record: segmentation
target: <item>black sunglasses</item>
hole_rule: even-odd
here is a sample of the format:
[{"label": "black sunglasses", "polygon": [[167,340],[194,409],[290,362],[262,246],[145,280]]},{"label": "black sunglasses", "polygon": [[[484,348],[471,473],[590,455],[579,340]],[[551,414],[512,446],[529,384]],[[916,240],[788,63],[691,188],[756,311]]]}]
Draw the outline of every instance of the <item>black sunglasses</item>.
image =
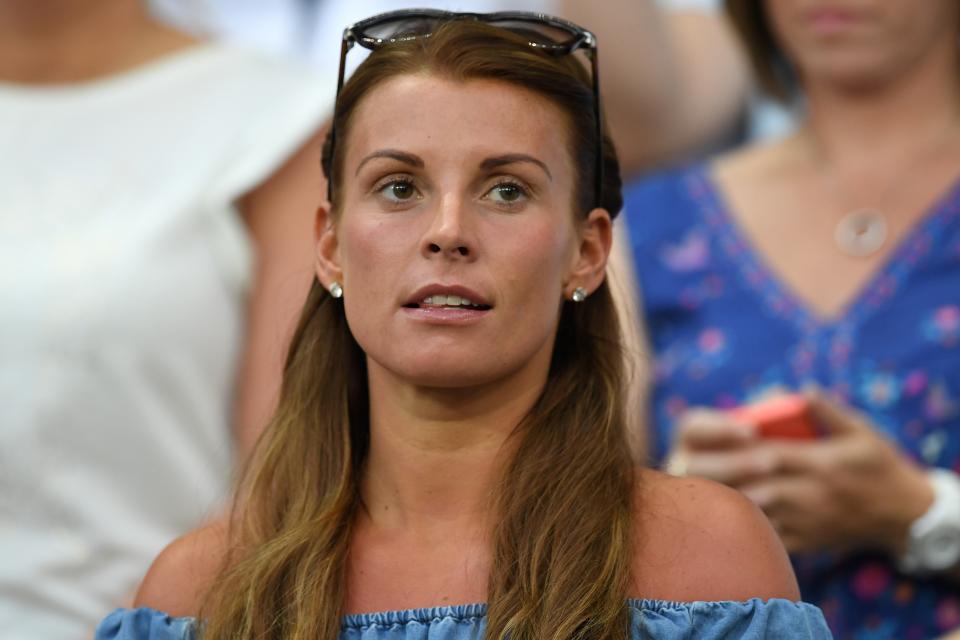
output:
[{"label": "black sunglasses", "polygon": [[[468,13],[426,9],[405,9],[378,14],[347,27],[343,33],[336,94],[337,102],[344,82],[347,52],[356,44],[372,51],[391,44],[430,36],[441,24],[454,20],[474,20],[517,33],[525,37],[531,47],[558,56],[571,54],[578,50],[583,50],[591,65],[597,147],[595,174],[595,204],[600,208],[603,182],[602,127],[600,103],[596,38],[592,33],[571,22],[555,17],[538,13],[514,11],[487,13]],[[329,155],[332,168],[336,139],[336,129],[331,125]],[[328,201],[332,201],[333,175],[328,181]]]}]

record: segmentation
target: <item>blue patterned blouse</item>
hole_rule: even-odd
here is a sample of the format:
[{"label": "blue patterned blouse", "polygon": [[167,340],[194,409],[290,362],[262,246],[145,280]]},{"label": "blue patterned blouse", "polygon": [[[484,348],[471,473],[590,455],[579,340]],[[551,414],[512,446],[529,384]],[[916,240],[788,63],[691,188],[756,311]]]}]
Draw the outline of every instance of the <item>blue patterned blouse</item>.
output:
[{"label": "blue patterned blouse", "polygon": [[[628,600],[630,619],[630,639],[679,640],[683,639],[712,640],[728,639],[749,640],[772,639],[827,640],[831,637],[820,611],[808,604],[777,600],[761,601],[756,599],[743,602],[705,602],[683,603],[647,600]],[[352,615],[344,617],[340,640],[480,640],[485,627],[486,605],[475,604],[434,608]],[[150,609],[119,609],[106,618],[98,629],[94,640],[199,640],[194,618],[174,618]]]},{"label": "blue patterned blouse", "polygon": [[[897,247],[886,263],[836,320],[822,320],[778,280],[742,233],[704,165],[656,175],[627,189],[625,210],[655,363],[651,403],[655,454],[660,460],[669,446],[674,419],[689,405],[726,408],[764,396],[775,390],[797,390],[811,381],[833,391],[869,415],[877,427],[920,464],[960,471],[960,183],[956,184]],[[960,626],[960,589],[942,580],[913,578],[899,574],[887,557],[869,552],[845,556],[814,555],[794,558],[804,600],[820,605],[837,638],[920,640]]]}]

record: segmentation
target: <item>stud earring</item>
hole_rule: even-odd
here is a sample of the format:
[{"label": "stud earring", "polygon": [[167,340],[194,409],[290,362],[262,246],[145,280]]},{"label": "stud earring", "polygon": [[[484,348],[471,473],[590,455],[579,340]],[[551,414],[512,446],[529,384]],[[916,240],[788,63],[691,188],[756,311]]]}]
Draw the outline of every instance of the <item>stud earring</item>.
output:
[{"label": "stud earring", "polygon": [[572,292],[571,299],[575,302],[583,302],[587,297],[587,291],[582,287],[578,287]]},{"label": "stud earring", "polygon": [[336,299],[342,298],[343,294],[343,287],[337,282],[335,281],[330,284],[329,291],[331,296]]}]

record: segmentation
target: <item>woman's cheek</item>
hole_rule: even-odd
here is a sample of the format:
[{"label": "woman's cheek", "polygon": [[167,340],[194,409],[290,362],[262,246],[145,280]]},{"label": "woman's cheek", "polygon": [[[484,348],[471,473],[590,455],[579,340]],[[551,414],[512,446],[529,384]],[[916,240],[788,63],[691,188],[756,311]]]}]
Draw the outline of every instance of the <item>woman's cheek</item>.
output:
[{"label": "woman's cheek", "polygon": [[402,270],[403,266],[400,262],[403,251],[404,240],[402,230],[388,228],[392,226],[382,222],[371,221],[367,222],[355,222],[344,228],[342,243],[343,249],[345,279],[348,283],[355,282],[354,287],[370,292],[385,293],[380,288],[387,288],[391,274],[395,274]]}]

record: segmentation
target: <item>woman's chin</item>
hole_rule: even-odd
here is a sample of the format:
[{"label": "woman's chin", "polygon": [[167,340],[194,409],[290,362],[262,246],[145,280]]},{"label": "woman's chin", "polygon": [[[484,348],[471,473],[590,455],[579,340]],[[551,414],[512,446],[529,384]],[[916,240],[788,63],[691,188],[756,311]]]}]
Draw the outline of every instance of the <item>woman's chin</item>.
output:
[{"label": "woman's chin", "polygon": [[448,367],[432,367],[421,369],[410,369],[398,372],[400,378],[411,386],[451,390],[471,388],[491,384],[506,376],[494,372],[479,370],[475,367],[452,366]]},{"label": "woman's chin", "polygon": [[[368,356],[368,367],[379,369],[396,383],[413,387],[455,390],[473,388],[494,384],[499,380],[507,381],[512,370],[501,361],[480,362],[475,358],[462,357],[455,354],[436,354],[432,357],[414,358],[405,358],[399,361],[378,360]],[[371,381],[375,380],[380,375],[372,374]]]},{"label": "woman's chin", "polygon": [[515,384],[518,378],[542,379],[549,366],[552,341],[539,342],[503,341],[491,346],[490,340],[462,340],[457,341],[419,342],[416,349],[402,341],[395,341],[400,348],[391,347],[382,341],[366,351],[371,384],[376,384],[380,378],[389,385],[452,390]]}]

